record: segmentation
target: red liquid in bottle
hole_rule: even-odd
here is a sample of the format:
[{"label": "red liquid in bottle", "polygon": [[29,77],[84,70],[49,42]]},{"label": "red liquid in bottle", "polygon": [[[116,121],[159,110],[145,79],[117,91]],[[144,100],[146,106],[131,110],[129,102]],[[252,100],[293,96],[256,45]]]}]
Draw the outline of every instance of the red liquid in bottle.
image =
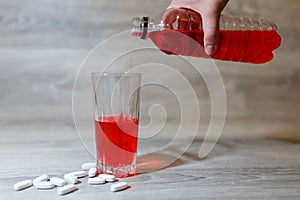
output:
[{"label": "red liquid in bottle", "polygon": [[[97,156],[98,161],[103,165],[115,168],[129,166],[131,166],[135,158],[137,150],[137,142],[138,124],[138,120],[129,115],[122,115],[118,116],[106,116],[95,121],[96,140]],[[103,173],[102,170],[98,172]]]},{"label": "red liquid in bottle", "polygon": [[[220,40],[218,50],[211,58],[228,61],[247,62],[257,64],[265,63],[272,60],[274,56],[272,52],[280,46],[281,40],[280,36],[276,31],[260,30],[220,30]],[[170,30],[150,32],[148,35],[157,47],[167,54],[172,54],[186,56],[209,58],[208,57],[203,48],[203,38],[204,34],[202,30],[180,31]]]}]

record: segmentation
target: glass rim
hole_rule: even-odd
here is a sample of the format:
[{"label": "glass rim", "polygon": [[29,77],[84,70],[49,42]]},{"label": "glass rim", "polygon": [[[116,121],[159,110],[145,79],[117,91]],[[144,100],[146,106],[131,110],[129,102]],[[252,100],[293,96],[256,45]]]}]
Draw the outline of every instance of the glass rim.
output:
[{"label": "glass rim", "polygon": [[143,73],[135,72],[92,72],[91,75],[93,77],[111,76],[141,76],[142,74]]}]

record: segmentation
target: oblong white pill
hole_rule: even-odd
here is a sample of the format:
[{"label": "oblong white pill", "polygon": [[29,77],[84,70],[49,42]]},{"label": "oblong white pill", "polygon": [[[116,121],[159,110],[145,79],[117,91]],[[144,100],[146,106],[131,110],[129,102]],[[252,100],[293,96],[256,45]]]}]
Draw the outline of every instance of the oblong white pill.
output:
[{"label": "oblong white pill", "polygon": [[57,193],[60,195],[64,195],[72,192],[76,190],[76,188],[73,184],[69,184],[67,185],[66,185],[62,187],[58,188]]},{"label": "oblong white pill", "polygon": [[50,182],[52,182],[55,186],[59,186],[60,187],[66,184],[66,181],[64,179],[56,177],[52,177],[51,179],[50,177]]},{"label": "oblong white pill", "polygon": [[49,179],[48,175],[44,174],[46,175],[42,175],[38,177],[36,177],[35,180],[34,178],[32,182],[34,186],[36,182],[37,183],[43,181],[47,181]]},{"label": "oblong white pill", "polygon": [[89,178],[88,180],[88,184],[95,185],[103,184],[107,181],[103,178],[99,177],[95,177],[93,178]]},{"label": "oblong white pill", "polygon": [[115,176],[114,175],[106,174],[101,174],[97,176],[103,178],[108,182],[114,182],[115,180]]},{"label": "oblong white pill", "polygon": [[47,181],[49,179],[48,175],[44,174],[44,175],[39,176],[32,180],[33,185],[34,185],[39,182],[43,181]]},{"label": "oblong white pill", "polygon": [[83,163],[81,166],[82,170],[89,171],[91,167],[92,168],[96,168],[96,163]]},{"label": "oblong white pill", "polygon": [[88,175],[89,177],[93,177],[96,176],[97,172],[97,169],[94,167],[93,167],[89,169]]},{"label": "oblong white pill", "polygon": [[38,189],[53,189],[55,186],[52,182],[48,181],[42,181],[35,183],[35,188]]},{"label": "oblong white pill", "polygon": [[78,182],[78,178],[75,176],[71,174],[66,174],[65,173],[64,178],[68,183],[74,184]]},{"label": "oblong white pill", "polygon": [[77,177],[78,178],[82,178],[88,175],[88,172],[84,171],[77,171],[69,173],[70,174]]},{"label": "oblong white pill", "polygon": [[128,189],[128,183],[126,182],[118,182],[120,183],[116,183],[112,185],[111,184],[110,190],[113,192],[115,192],[126,189],[127,187]]},{"label": "oblong white pill", "polygon": [[29,187],[32,186],[32,180],[23,180],[25,181],[21,181],[13,185],[14,190],[16,190],[16,191],[24,189]]}]

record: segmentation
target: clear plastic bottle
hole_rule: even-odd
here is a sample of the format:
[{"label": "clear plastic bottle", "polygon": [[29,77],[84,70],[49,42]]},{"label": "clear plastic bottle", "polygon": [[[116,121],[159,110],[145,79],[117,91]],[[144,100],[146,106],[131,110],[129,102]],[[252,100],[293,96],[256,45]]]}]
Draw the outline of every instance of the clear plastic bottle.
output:
[{"label": "clear plastic bottle", "polygon": [[[168,54],[172,54],[185,56],[202,57],[207,58],[209,57],[205,52],[203,48],[203,39],[204,33],[202,27],[202,23],[201,16],[196,12],[189,9],[181,8],[173,8],[168,10],[153,20],[148,17],[134,17],[132,23],[132,35],[143,39],[150,38],[159,49]],[[229,16],[221,15],[220,20],[220,40],[217,52],[210,57],[212,58],[227,61],[232,61],[258,64],[265,63],[272,60],[274,56],[273,51],[279,47],[281,42],[281,36],[276,32],[277,28],[276,25],[265,20],[255,20],[250,18]]]}]

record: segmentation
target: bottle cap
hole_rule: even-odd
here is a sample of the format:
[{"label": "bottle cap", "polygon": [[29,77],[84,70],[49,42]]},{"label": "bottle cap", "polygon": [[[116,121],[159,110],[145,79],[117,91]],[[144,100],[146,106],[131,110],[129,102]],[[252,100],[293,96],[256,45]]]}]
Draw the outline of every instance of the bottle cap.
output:
[{"label": "bottle cap", "polygon": [[132,34],[135,36],[140,36],[142,40],[143,39],[146,39],[147,31],[148,33],[149,21],[149,17],[134,17],[132,21],[132,25],[133,29],[132,30]]}]

